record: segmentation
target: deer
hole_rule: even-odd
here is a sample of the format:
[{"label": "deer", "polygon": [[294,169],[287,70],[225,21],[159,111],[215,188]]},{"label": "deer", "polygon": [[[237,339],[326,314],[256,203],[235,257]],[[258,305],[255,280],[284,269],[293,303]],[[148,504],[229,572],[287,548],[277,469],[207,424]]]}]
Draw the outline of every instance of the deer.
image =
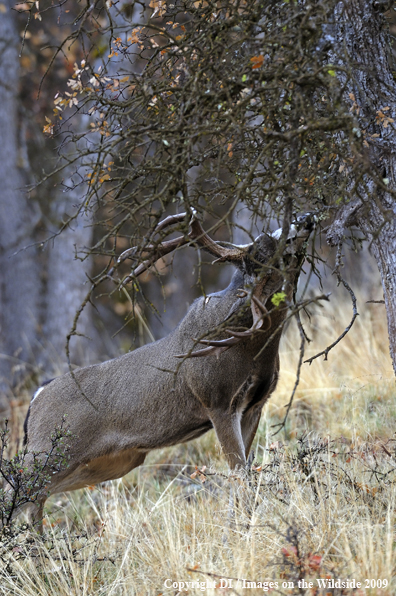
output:
[{"label": "deer", "polygon": [[[213,428],[231,470],[244,469],[258,426],[263,407],[275,389],[279,375],[279,344],[289,305],[305,256],[308,239],[315,225],[310,213],[297,217],[285,232],[261,233],[251,244],[235,245],[213,240],[204,230],[194,212],[189,225],[190,232],[178,238],[157,243],[148,248],[149,256],[132,272],[134,277],[148,270],[160,258],[186,243],[206,250],[220,262],[231,262],[236,268],[230,284],[224,289],[197,299],[176,328],[164,338],[107,361],[75,370],[43,384],[33,395],[25,421],[25,449],[32,454],[48,453],[51,434],[65,415],[70,435],[68,465],[51,476],[49,486],[28,507],[31,520],[40,527],[45,502],[50,494],[74,490],[122,477],[143,463],[149,451],[186,442],[199,437]],[[174,225],[192,214],[170,215],[156,226],[155,231],[174,230]],[[137,251],[133,248],[121,253],[118,263],[132,257]],[[282,290],[285,300],[276,306],[272,297]]]}]

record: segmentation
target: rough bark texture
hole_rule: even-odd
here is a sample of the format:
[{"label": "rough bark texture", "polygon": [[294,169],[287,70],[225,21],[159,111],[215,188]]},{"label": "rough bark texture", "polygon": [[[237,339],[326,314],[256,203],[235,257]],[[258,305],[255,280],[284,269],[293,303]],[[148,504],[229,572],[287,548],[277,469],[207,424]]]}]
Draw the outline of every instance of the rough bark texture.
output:
[{"label": "rough bark texture", "polygon": [[[45,301],[43,330],[47,349],[45,353],[44,363],[51,368],[65,372],[67,367],[65,351],[66,337],[72,327],[77,310],[89,289],[89,283],[86,273],[90,274],[91,262],[91,257],[83,262],[75,257],[76,250],[90,245],[92,237],[92,229],[89,218],[79,217],[49,244],[48,248],[47,275],[47,281],[45,291]],[[70,358],[73,363],[82,364],[88,364],[94,360],[94,350],[93,342],[89,340],[94,334],[94,329],[91,316],[91,306],[87,305],[79,318],[77,330],[79,334],[70,339]],[[51,217],[55,230],[59,229],[62,225],[74,212],[79,203],[82,191],[73,190],[73,182],[71,177],[64,184],[71,189],[64,192],[59,191],[54,198]]]},{"label": "rough bark texture", "polygon": [[19,365],[29,360],[35,345],[38,321],[39,277],[37,250],[34,246],[15,255],[17,251],[30,244],[37,212],[23,188],[28,181],[29,170],[24,145],[25,141],[20,133],[21,123],[18,108],[19,69],[18,64],[19,35],[16,29],[11,9],[12,1],[6,0],[6,12],[1,14],[0,23],[0,169],[1,186],[0,191],[0,299],[1,308],[0,317],[1,332],[0,349],[0,368],[1,382],[0,412],[6,404],[5,397],[11,376],[11,370],[16,373]]},{"label": "rough bark texture", "polygon": [[[6,12],[0,14],[0,240],[0,418],[7,414],[8,400],[17,381],[43,366],[49,377],[64,367],[66,360],[64,347],[77,310],[88,290],[86,273],[90,266],[90,259],[83,263],[75,258],[75,247],[89,246],[93,230],[81,218],[47,246],[43,252],[33,244],[57,231],[64,220],[75,211],[75,207],[80,201],[80,193],[58,191],[52,186],[50,191],[40,186],[33,199],[26,191],[26,185],[33,181],[31,161],[29,162],[25,130],[26,116],[22,114],[19,92],[19,55],[21,40],[15,21],[14,2],[6,0]],[[71,358],[74,363],[85,364],[92,360],[93,344],[78,336],[71,340]],[[78,333],[93,335],[89,306],[80,319]],[[35,166],[41,168],[46,156],[44,148],[35,146],[33,152],[40,152],[40,162]],[[44,230],[43,221],[48,222]]]},{"label": "rough bark texture", "polygon": [[[396,85],[392,73],[388,33],[383,10],[389,7],[390,3],[360,0],[349,0],[340,4],[337,19],[337,41],[341,46],[346,45],[349,55],[349,67],[352,67],[353,79],[348,85],[348,93],[353,93],[359,109],[359,118],[363,134],[376,135],[375,139],[368,137],[370,145],[370,157],[372,165],[392,190],[396,190],[396,128],[394,122],[386,126],[378,115],[387,107],[386,115],[396,120]],[[331,244],[336,244],[342,239],[343,229],[349,225],[357,225],[366,235],[371,242],[372,248],[381,276],[387,314],[390,351],[394,369],[396,374],[396,210],[394,198],[382,188],[368,181],[365,188],[363,184],[359,186],[359,197],[341,210],[328,234],[328,239]]]},{"label": "rough bark texture", "polygon": [[390,350],[394,370],[396,375],[396,230],[395,221],[390,225],[386,224],[378,237],[373,243],[373,253],[376,259],[381,276],[382,283],[387,316]]}]

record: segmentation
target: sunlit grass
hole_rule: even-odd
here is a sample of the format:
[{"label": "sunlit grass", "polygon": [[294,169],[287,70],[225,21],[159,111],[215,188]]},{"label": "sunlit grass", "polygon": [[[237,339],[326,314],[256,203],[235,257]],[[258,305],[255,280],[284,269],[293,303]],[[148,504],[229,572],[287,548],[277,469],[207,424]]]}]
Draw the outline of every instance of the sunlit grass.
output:
[{"label": "sunlit grass", "polygon": [[[306,428],[334,436],[359,437],[373,438],[393,435],[396,410],[394,374],[389,352],[385,312],[383,306],[365,304],[365,300],[361,299],[358,317],[349,333],[329,352],[327,361],[323,356],[302,367],[301,376],[287,430],[292,437]],[[337,339],[349,322],[350,304],[335,301],[324,308],[315,310],[310,321],[305,321],[307,333],[314,340],[306,346],[305,360],[323,350]],[[299,344],[295,329],[290,328],[282,339],[281,354],[281,377],[276,392],[270,402],[265,416],[271,420],[283,417],[283,407],[288,401],[294,385],[299,353]]]}]

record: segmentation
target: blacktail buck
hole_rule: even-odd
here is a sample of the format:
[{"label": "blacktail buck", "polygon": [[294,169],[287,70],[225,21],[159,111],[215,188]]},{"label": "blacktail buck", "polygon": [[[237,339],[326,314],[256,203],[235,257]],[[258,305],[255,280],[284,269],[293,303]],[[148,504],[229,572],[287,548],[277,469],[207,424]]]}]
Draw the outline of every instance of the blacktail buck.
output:
[{"label": "blacktail buck", "polygon": [[[112,360],[83,368],[54,379],[38,389],[34,394],[25,422],[25,444],[30,452],[49,452],[51,435],[66,415],[66,424],[71,433],[68,467],[52,476],[47,490],[29,508],[34,521],[40,522],[48,494],[73,490],[121,477],[144,462],[148,451],[178,444],[197,438],[213,428],[231,469],[245,465],[258,426],[262,408],[276,387],[279,373],[279,343],[290,299],[304,259],[306,243],[313,226],[310,215],[306,214],[296,219],[290,227],[288,238],[284,240],[280,230],[272,234],[262,233],[249,245],[239,246],[214,241],[205,233],[195,215],[191,218],[189,234],[151,247],[151,256],[134,271],[135,275],[144,272],[161,257],[175,248],[188,243],[201,247],[219,260],[231,262],[238,268],[226,289],[196,300],[176,329],[164,338]],[[159,231],[187,218],[186,214],[168,217],[156,227]],[[271,299],[280,290],[286,293],[285,301],[276,307]],[[121,255],[120,261],[133,254],[133,248]]]}]

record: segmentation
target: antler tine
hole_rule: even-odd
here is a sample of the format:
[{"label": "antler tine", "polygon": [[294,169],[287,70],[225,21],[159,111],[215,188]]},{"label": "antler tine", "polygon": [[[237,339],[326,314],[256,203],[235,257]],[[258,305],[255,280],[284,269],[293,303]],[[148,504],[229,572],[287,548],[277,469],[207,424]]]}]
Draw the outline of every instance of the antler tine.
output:
[{"label": "antler tine", "polygon": [[[268,275],[263,278],[261,282],[256,285],[252,293],[251,300],[251,308],[253,319],[253,323],[252,328],[253,330],[262,328],[265,319],[267,318],[267,325],[265,330],[268,330],[271,326],[271,318],[269,313],[265,305],[258,297],[263,291],[266,284],[271,276],[272,275]],[[268,299],[271,293],[270,291],[269,295],[264,295],[264,303]]]},{"label": "antler tine", "polygon": [[[175,239],[156,244],[151,244],[145,247],[145,251],[153,251],[153,255],[138,265],[133,272],[124,279],[121,285],[122,288],[133,279],[149,269],[157,260],[183,245],[188,244],[189,240],[188,237],[181,236]],[[153,231],[152,237],[164,229],[184,220],[187,214],[186,212],[169,216],[157,224]],[[137,247],[132,247],[121,253],[117,260],[117,264],[119,264],[128,258],[130,258],[136,254]],[[114,269],[113,267],[109,272],[110,276]]]},{"label": "antler tine", "polygon": [[183,236],[178,237],[178,238],[164,242],[155,247],[156,251],[152,258],[143,261],[124,281],[122,285],[128,282],[126,280],[130,281],[133,277],[137,277],[145,271],[151,266],[158,260],[167,254],[171,252],[184,245],[189,243],[189,240]]},{"label": "antler tine", "polygon": [[[180,214],[173,215],[166,217],[163,221],[159,222],[153,231],[153,236],[161,231],[167,227],[180,222],[184,220],[187,214],[185,212]],[[117,260],[117,263],[120,263],[136,254],[137,247],[132,247],[121,253]],[[146,250],[155,250],[157,247],[151,244],[144,249]]]},{"label": "antler tine", "polygon": [[[138,265],[133,272],[124,279],[121,285],[123,287],[130,281],[141,274],[154,264],[157,260],[176,249],[192,241],[218,258],[217,261],[230,261],[241,260],[245,253],[244,249],[239,247],[231,248],[227,248],[222,246],[215,241],[211,239],[203,229],[197,218],[195,210],[192,210],[192,216],[190,224],[190,231],[187,236],[181,236],[175,239],[163,242],[156,245],[152,244],[146,247],[145,251],[153,251],[153,255]],[[153,231],[153,235],[174,224],[183,221],[187,214],[182,212],[181,214],[173,215],[167,217],[159,223]],[[123,252],[117,259],[118,264],[131,257],[136,254],[136,247],[132,247]],[[110,276],[114,269],[113,267],[109,272]]]},{"label": "antler tine", "polygon": [[207,345],[209,347],[187,354],[176,355],[177,358],[190,358],[206,356],[215,354],[217,357],[232,346],[241,342],[244,338],[252,336],[255,331],[251,328],[250,330],[243,332],[236,332],[227,329],[226,332],[232,334],[232,337],[221,340],[216,340],[194,339],[195,342]]},{"label": "antler tine", "polygon": [[236,337],[232,337],[224,340],[215,341],[211,342],[210,340],[193,340],[201,343],[208,344],[208,347],[198,351],[187,354],[176,355],[175,358],[192,358],[205,356],[214,354],[218,357],[221,353],[229,349],[233,345],[240,342],[242,340]]},{"label": "antler tine", "polygon": [[[255,334],[256,330],[262,326],[262,321],[261,324],[254,323],[250,329],[243,332],[239,332],[228,329],[224,330],[232,336],[221,340],[216,340],[194,339],[195,342],[208,346],[207,348],[190,353],[192,354],[177,355],[178,358],[195,357],[205,356],[210,354],[214,354],[218,355],[229,348],[239,343],[244,339],[251,337]],[[266,330],[271,326],[270,322]]]},{"label": "antler tine", "polygon": [[199,221],[194,214],[190,223],[191,229],[189,237],[205,250],[217,257],[216,262],[241,260],[246,253],[244,249],[239,247],[231,248],[227,248],[222,246],[217,242],[211,239],[203,229]]},{"label": "antler tine", "polygon": [[[196,342],[204,344],[208,346],[217,347],[221,347],[225,346],[229,347],[239,342],[239,337],[236,337],[232,336],[234,337],[223,339],[225,340],[209,340],[201,339],[203,340],[194,339]],[[233,331],[228,330],[226,331],[232,334],[233,334]],[[249,333],[250,336],[253,333]]]}]

